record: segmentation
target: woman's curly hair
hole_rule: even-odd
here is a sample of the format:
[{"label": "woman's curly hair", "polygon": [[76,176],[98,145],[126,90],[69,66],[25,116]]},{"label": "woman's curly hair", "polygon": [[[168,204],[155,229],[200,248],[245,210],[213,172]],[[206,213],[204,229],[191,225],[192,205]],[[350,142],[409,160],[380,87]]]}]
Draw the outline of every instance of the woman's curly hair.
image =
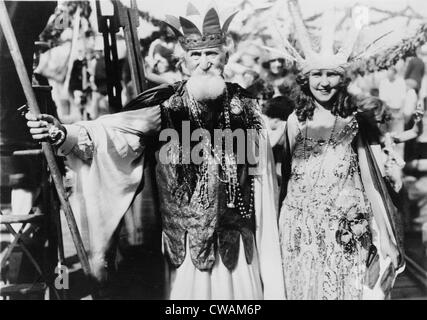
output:
[{"label": "woman's curly hair", "polygon": [[[309,73],[301,74],[296,77],[296,83],[298,84],[294,89],[291,95],[292,100],[295,102],[295,110],[297,117],[300,122],[304,122],[307,118],[312,119],[315,107],[315,100],[309,88]],[[350,79],[342,75],[341,80],[338,86],[338,92],[333,98],[331,113],[335,115],[338,115],[343,118],[347,117],[357,110],[356,99],[348,93],[347,89]]]}]

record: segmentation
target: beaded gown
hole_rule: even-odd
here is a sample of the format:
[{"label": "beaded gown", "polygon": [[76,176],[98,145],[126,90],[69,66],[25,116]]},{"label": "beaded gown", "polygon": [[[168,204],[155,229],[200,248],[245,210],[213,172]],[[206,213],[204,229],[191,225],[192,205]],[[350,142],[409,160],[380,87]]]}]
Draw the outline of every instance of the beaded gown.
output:
[{"label": "beaded gown", "polygon": [[328,141],[310,139],[303,128],[296,134],[292,162],[291,173],[286,196],[282,204],[279,222],[279,228],[287,299],[362,299],[363,281],[366,265],[366,260],[371,237],[368,225],[373,214],[364,191],[360,175],[357,154],[352,147],[352,143],[358,131],[357,121],[354,117],[343,129],[333,133]]}]

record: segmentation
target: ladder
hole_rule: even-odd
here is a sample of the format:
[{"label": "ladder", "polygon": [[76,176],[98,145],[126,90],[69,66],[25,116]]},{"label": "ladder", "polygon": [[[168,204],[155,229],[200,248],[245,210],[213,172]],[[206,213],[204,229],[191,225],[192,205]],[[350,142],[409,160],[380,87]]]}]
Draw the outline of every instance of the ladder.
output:
[{"label": "ladder", "polygon": [[[91,270],[88,259],[76,222],[75,218],[62,182],[62,176],[55,158],[52,146],[47,142],[42,142],[42,151],[46,160],[46,164],[49,169],[49,175],[55,186],[57,194],[59,200],[72,236],[75,247],[85,275],[89,277]],[[40,108],[31,84],[15,34],[9,16],[4,0],[0,0],[0,24],[2,32],[12,56],[15,67],[25,95],[29,107],[32,113],[36,115],[40,114]],[[10,228],[10,222],[8,225]]]},{"label": "ladder", "polygon": [[[0,260],[1,270],[6,276],[0,287],[0,296],[7,299],[9,298],[46,297],[50,299],[62,299],[66,296],[65,291],[57,290],[54,285],[56,266],[64,266],[64,252],[60,219],[59,199],[49,174],[46,161],[42,157],[43,153],[41,149],[14,150],[12,157],[8,157],[12,161],[19,161],[19,159],[26,158],[26,163],[37,165],[40,161],[42,165],[40,185],[33,189],[40,188],[40,193],[29,212],[9,212],[12,214],[6,214],[2,211],[0,217],[0,223],[12,238],[11,242],[2,252]],[[48,113],[48,103],[51,87],[47,86],[33,86],[43,112]],[[19,281],[20,267],[27,260],[36,273],[31,282],[25,282]],[[25,173],[12,173],[9,178],[17,177],[25,180]],[[30,270],[26,267],[23,274],[27,274],[26,279]],[[42,252],[35,252],[34,248],[41,249]],[[14,209],[10,207],[2,209]],[[24,188],[29,186],[23,185]],[[14,226],[18,226],[17,230]]]}]

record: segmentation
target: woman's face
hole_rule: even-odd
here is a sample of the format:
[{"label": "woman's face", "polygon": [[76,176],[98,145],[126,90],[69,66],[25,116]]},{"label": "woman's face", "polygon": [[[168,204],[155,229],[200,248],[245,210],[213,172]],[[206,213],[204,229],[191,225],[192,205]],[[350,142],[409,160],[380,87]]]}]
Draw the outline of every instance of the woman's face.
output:
[{"label": "woman's face", "polygon": [[324,104],[329,102],[334,96],[338,91],[338,86],[341,80],[341,75],[337,71],[328,69],[320,69],[316,70],[311,70],[309,74],[309,87],[311,92],[314,97],[320,104]]},{"label": "woman's face", "polygon": [[276,75],[280,74],[283,70],[284,64],[284,60],[281,58],[277,58],[269,61],[270,72],[275,75]]},{"label": "woman's face", "polygon": [[257,57],[254,56],[250,54],[245,53],[243,54],[242,54],[240,58],[241,62],[242,65],[248,68],[250,68],[254,67],[257,63]]}]

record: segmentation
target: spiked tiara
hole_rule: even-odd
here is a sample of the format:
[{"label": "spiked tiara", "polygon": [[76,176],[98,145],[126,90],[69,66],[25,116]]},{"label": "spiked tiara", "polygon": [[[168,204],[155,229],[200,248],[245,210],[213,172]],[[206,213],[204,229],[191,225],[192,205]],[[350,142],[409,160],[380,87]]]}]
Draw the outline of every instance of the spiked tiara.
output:
[{"label": "spiked tiara", "polygon": [[314,50],[312,42],[303,21],[302,15],[296,3],[297,0],[288,0],[289,11],[294,23],[295,31],[295,35],[300,45],[304,57],[293,47],[285,37],[280,37],[286,49],[284,54],[287,59],[297,62],[303,73],[309,72],[314,69],[343,69],[356,60],[373,56],[391,44],[383,42],[393,31],[387,32],[372,42],[359,54],[354,54],[354,48],[359,36],[360,30],[354,24],[336,53],[334,51],[334,33],[335,29],[334,18],[334,12],[330,10],[325,11],[323,15],[321,34],[320,48],[318,51]]},{"label": "spiked tiara", "polygon": [[189,3],[187,7],[186,17],[178,17],[167,15],[166,16],[165,22],[174,32],[182,46],[186,50],[208,48],[218,46],[225,43],[226,35],[230,24],[237,12],[234,13],[227,18],[221,27],[219,16],[217,12],[213,7],[207,11],[204,17],[201,30],[196,26],[195,21],[200,21],[202,17],[200,13],[192,3]]}]

